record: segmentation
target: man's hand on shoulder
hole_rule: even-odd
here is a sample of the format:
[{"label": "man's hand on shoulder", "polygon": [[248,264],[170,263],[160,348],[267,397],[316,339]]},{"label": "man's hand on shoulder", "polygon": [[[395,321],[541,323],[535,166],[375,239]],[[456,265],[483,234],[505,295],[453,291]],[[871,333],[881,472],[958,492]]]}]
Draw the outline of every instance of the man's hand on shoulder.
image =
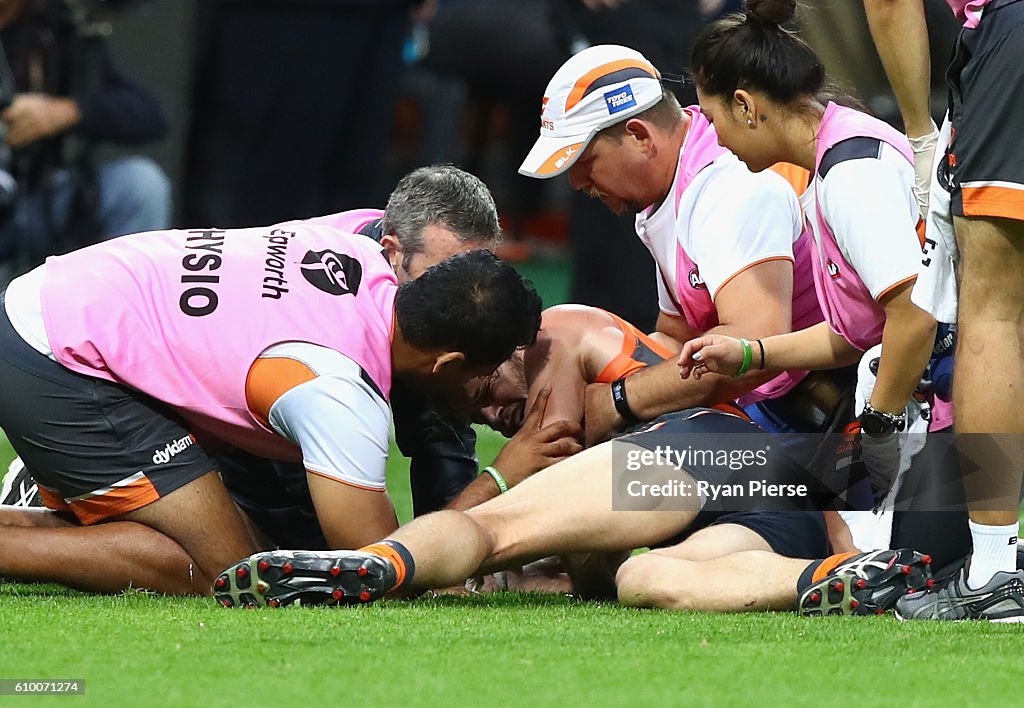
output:
[{"label": "man's hand on shoulder", "polygon": [[546,385],[536,397],[519,431],[509,441],[495,459],[494,466],[500,470],[511,487],[537,472],[582,450],[579,440],[583,430],[578,423],[561,420],[542,426],[551,387]]}]

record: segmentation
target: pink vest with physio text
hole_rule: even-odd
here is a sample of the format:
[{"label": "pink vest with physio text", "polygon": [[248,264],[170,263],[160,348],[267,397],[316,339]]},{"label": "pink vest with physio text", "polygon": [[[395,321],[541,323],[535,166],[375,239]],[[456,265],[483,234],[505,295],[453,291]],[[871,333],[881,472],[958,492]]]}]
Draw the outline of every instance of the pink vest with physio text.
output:
[{"label": "pink vest with physio text", "polygon": [[[700,172],[729,150],[719,145],[717,135],[713,127],[696,107],[685,108],[690,120],[677,171],[674,196],[676,213],[678,213],[683,194]],[[701,332],[705,332],[719,324],[717,309],[707,287],[690,287],[692,278],[699,281],[699,268],[682,246],[677,243],[676,276],[674,291],[676,302],[689,323]],[[812,261],[807,234],[803,234],[793,243],[794,261],[792,317],[794,330],[804,329],[823,320],[812,284]],[[739,399],[740,405],[749,405],[760,400],[780,397],[789,391],[807,375],[807,371],[788,371],[782,373]]]},{"label": "pink vest with physio text", "polygon": [[980,22],[983,10],[990,0],[947,0],[958,20],[962,21],[965,28],[970,29],[976,28]]},{"label": "pink vest with physio text", "polygon": [[[834,234],[822,213],[820,201],[815,199],[815,214],[806,214],[807,219],[816,219],[815,240],[819,257],[814,259],[814,277],[820,306],[831,328],[857,348],[863,351],[880,342],[885,321],[884,308],[874,298],[855,270],[842,254]],[[823,157],[830,148],[849,138],[866,137],[880,140],[894,147],[912,164],[913,160],[911,149],[905,136],[881,121],[863,113],[830,102],[827,106],[819,127],[815,165],[815,180]]]},{"label": "pink vest with physio text", "polygon": [[[814,275],[821,307],[832,329],[860,350],[866,350],[880,342],[885,323],[885,311],[842,254],[833,232],[826,221],[816,200],[815,214],[806,216],[817,219],[821,237],[817,244],[819,257],[814,260]],[[815,169],[816,174],[826,151],[843,140],[855,137],[866,137],[878,139],[894,147],[913,165],[913,153],[905,136],[881,121],[858,111],[840,106],[830,102],[826,108],[818,133]],[[930,430],[941,429],[950,425],[953,417],[951,405],[937,399],[933,402]]]},{"label": "pink vest with physio text", "polygon": [[200,431],[260,456],[282,459],[300,459],[298,448],[260,423],[249,410],[245,393],[246,375],[256,358],[271,345],[291,341],[308,342],[337,350],[356,362],[386,398],[391,386],[391,339],[397,279],[377,244],[369,239],[320,225],[294,221],[268,227],[227,230],[174,230],[126,236],[48,260],[42,291],[43,320],[56,361],[75,372],[129,386],[173,407]]}]

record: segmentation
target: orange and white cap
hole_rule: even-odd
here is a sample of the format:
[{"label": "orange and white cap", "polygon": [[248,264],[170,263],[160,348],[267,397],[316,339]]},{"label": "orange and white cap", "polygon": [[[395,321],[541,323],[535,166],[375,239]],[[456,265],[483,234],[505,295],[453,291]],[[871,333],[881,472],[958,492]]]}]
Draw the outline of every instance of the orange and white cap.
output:
[{"label": "orange and white cap", "polygon": [[567,171],[597,132],[643,111],[657,103],[663,96],[659,71],[640,53],[627,47],[616,45],[597,45],[579,52],[562,65],[546,87],[542,105],[540,136],[518,170],[520,174],[537,178],[550,178]]}]

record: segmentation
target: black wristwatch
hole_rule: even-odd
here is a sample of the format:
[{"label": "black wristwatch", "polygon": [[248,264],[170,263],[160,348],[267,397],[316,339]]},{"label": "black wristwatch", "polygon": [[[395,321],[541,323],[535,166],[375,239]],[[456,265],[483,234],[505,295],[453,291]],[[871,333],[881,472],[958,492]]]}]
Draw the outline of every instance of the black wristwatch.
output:
[{"label": "black wristwatch", "polygon": [[863,411],[858,419],[863,433],[874,436],[885,436],[897,431],[902,431],[906,424],[906,415],[904,411],[898,414],[879,411],[873,408],[870,403],[866,403]]}]

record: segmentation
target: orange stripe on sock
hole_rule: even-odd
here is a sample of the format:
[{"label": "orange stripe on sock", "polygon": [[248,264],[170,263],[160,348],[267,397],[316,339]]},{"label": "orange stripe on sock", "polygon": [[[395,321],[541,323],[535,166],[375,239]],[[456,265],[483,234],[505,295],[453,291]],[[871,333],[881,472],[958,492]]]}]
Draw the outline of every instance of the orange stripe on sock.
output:
[{"label": "orange stripe on sock", "polygon": [[391,562],[396,571],[396,581],[390,590],[393,590],[402,585],[405,579],[407,571],[405,562],[395,549],[385,544],[377,543],[357,549],[360,552],[376,555],[386,559]]},{"label": "orange stripe on sock", "polygon": [[858,554],[855,552],[849,552],[847,553],[837,554],[830,556],[822,561],[814,571],[811,578],[812,583],[817,582],[823,579],[830,573],[840,564],[850,558]]}]

